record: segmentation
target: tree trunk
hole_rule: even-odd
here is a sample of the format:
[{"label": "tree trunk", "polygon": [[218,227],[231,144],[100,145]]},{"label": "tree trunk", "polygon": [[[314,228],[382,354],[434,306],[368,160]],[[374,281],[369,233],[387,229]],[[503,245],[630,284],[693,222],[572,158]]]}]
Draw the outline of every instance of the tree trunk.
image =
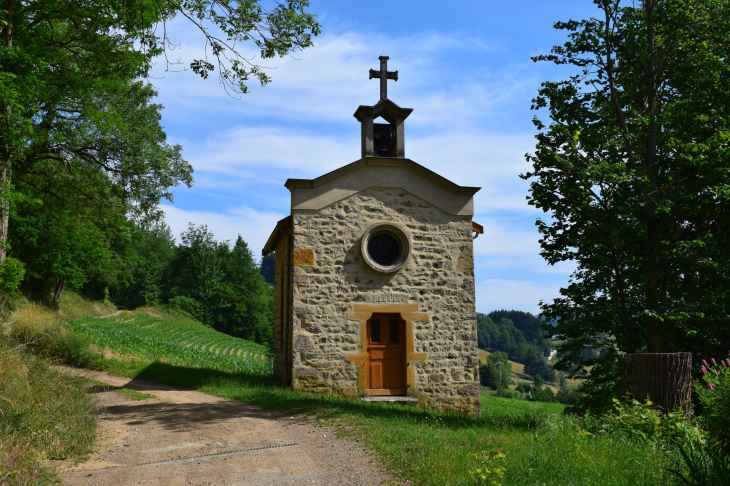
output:
[{"label": "tree trunk", "polygon": [[4,150],[2,156],[2,160],[0,168],[0,184],[2,187],[2,194],[0,194],[0,265],[4,262],[7,256],[7,244],[9,224],[9,219],[10,207],[6,192],[10,183],[10,171],[11,158],[9,150]]},{"label": "tree trunk", "polygon": [[648,399],[652,402],[654,407],[660,409],[665,413],[677,411],[681,408],[688,416],[691,412],[690,403],[692,380],[691,382],[692,353],[685,352],[681,353],[647,353],[627,355],[623,364],[621,384],[621,396],[631,398],[643,403]]},{"label": "tree trunk", "polygon": [[61,294],[64,289],[66,281],[66,278],[62,278],[58,283],[55,291],[52,306],[53,304],[53,308],[58,308],[58,306]]},{"label": "tree trunk", "polygon": [[[0,184],[2,184],[0,198],[0,265],[4,262],[7,256],[7,241],[9,222],[9,202],[5,193],[8,189],[10,183],[12,156],[12,148],[8,139],[2,140],[0,137],[0,146],[2,146],[0,165]],[[6,0],[6,5],[7,19],[4,26],[6,46],[10,51],[13,45],[13,0]],[[6,117],[5,124],[9,126],[11,123],[11,110],[10,106],[3,106],[4,116]]]}]

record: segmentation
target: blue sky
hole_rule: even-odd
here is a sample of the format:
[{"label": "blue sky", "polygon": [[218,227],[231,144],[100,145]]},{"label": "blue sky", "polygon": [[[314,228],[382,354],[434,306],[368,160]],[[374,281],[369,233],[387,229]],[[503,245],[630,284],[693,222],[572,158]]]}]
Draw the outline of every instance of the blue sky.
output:
[{"label": "blue sky", "polygon": [[[368,68],[378,68],[378,55],[390,55],[389,69],[399,71],[398,83],[389,82],[389,98],[401,106],[415,109],[406,123],[406,156],[459,184],[484,188],[476,195],[474,220],[485,226],[485,234],[475,241],[477,308],[480,313],[502,308],[537,312],[539,301],[555,298],[574,267],[569,263],[550,268],[540,257],[535,219],[543,214],[526,204],[528,184],[517,176],[530,168],[523,156],[535,147],[530,103],[542,81],[568,77],[568,69],[530,61],[530,56],[549,52],[552,45],[564,42],[566,34],[553,30],[554,21],[591,17],[595,11],[591,0],[498,2],[491,1],[380,1],[357,2],[312,0],[311,9],[324,27],[312,48],[283,59],[264,60],[274,81],[263,89],[251,82],[251,92],[239,100],[229,97],[214,77],[202,81],[191,73],[166,73],[160,60],[153,80],[164,108],[162,123],[171,142],[183,144],[184,156],[195,168],[193,189],[176,188],[174,205],[163,204],[167,222],[177,236],[189,223],[206,224],[218,239],[234,239],[240,233],[258,255],[276,221],[288,214],[290,198],[284,183],[287,178],[313,178],[360,158],[359,124],[352,115],[359,104],[372,105],[379,99],[378,81],[368,79]],[[176,54],[185,62],[200,53],[203,40],[189,23],[177,20],[167,28],[169,36],[181,45]]]}]

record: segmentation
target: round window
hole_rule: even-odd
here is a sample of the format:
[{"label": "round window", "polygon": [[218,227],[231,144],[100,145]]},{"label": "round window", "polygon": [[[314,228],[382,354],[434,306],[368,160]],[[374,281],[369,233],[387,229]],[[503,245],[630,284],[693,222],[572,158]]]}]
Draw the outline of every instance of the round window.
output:
[{"label": "round window", "polygon": [[369,228],[363,236],[361,248],[366,263],[374,269],[378,271],[388,273],[397,271],[404,265],[408,257],[410,250],[410,242],[404,231],[396,225],[384,223],[375,225]]}]

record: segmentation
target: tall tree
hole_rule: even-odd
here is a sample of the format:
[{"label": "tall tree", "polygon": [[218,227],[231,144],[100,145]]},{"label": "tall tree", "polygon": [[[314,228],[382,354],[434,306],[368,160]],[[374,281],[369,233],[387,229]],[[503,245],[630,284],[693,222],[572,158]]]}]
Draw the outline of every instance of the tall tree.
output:
[{"label": "tall tree", "polygon": [[[549,213],[549,218],[538,220],[542,256],[551,264],[572,259],[577,267],[560,298],[542,304],[543,316],[557,323],[555,332],[567,338],[558,350],[565,355],[559,366],[596,364],[591,371],[594,398],[617,394],[618,360],[624,353],[692,351],[699,355],[715,353],[730,340],[730,217],[730,74],[730,1],[647,0],[635,2],[594,0],[601,14],[588,20],[559,22],[554,27],[568,32],[569,42],[533,59],[571,66],[576,71],[567,80],[543,83],[532,108],[548,108],[550,123],[534,118],[538,131],[536,152],[527,158],[534,168],[521,177],[531,181],[529,203]],[[605,349],[597,363],[580,360],[582,348]]]},{"label": "tall tree", "polygon": [[[10,204],[13,198],[12,182],[30,183],[13,178],[14,173],[35,174],[39,163],[56,163],[74,177],[71,160],[79,161],[83,170],[102,171],[136,203],[132,207],[142,210],[153,209],[159,197],[169,197],[168,188],[178,183],[190,183],[190,168],[178,157],[159,157],[159,153],[135,152],[129,143],[120,153],[115,144],[144,136],[145,126],[125,125],[122,120],[124,99],[150,88],[140,87],[137,93],[124,91],[134,79],[147,76],[154,59],[165,54],[172,41],[167,36],[166,24],[178,15],[187,18],[204,39],[205,55],[190,62],[190,70],[205,78],[217,69],[220,81],[230,93],[247,92],[247,79],[252,76],[265,85],[269,80],[265,70],[250,57],[241,53],[241,46],[255,45],[263,59],[281,56],[312,45],[312,37],[319,33],[319,25],[312,14],[307,12],[308,0],[289,0],[283,3],[273,2],[266,8],[261,0],[234,2],[222,0],[133,0],[122,2],[107,0],[34,0],[3,0],[0,6],[0,130],[0,263],[5,260]],[[99,146],[104,149],[101,156],[96,152]],[[101,129],[108,136],[98,136]]]},{"label": "tall tree", "polygon": [[228,252],[223,262],[225,276],[221,286],[222,300],[227,304],[219,313],[220,317],[225,323],[226,333],[238,336],[261,343],[271,343],[273,339],[273,292],[262,276],[253,254],[245,241],[239,235],[232,249]]}]

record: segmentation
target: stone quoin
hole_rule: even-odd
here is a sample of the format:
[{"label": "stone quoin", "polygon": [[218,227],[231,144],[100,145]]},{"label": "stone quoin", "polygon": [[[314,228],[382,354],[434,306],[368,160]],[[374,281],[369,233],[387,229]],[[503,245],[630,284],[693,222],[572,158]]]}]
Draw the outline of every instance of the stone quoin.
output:
[{"label": "stone quoin", "polygon": [[[264,256],[275,251],[274,373],[295,390],[350,396],[405,396],[417,399],[420,406],[475,415],[480,413],[473,250],[473,239],[484,230],[473,221],[473,195],[481,188],[459,186],[405,157],[404,121],[413,110],[401,108],[387,98],[387,79],[398,81],[397,72],[387,72],[387,57],[381,56],[381,69],[370,74],[381,81],[381,99],[373,106],[360,106],[354,115],[361,124],[361,159],[312,180],[288,179],[285,185],[291,192],[291,215],[278,222],[263,251]],[[389,123],[373,123],[379,116]]]}]

